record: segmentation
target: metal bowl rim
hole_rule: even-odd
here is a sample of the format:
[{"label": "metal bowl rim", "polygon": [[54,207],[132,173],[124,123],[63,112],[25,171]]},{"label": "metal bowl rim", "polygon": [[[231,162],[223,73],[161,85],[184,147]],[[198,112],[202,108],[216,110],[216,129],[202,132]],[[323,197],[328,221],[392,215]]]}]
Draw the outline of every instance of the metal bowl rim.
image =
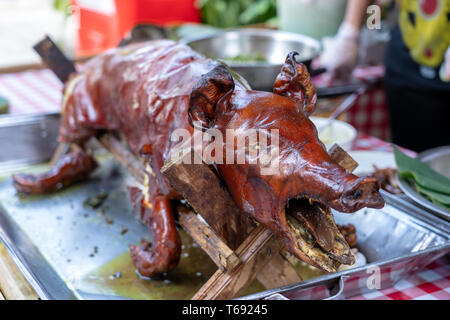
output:
[{"label": "metal bowl rim", "polygon": [[446,146],[443,146],[427,150],[422,152],[418,154],[418,159],[422,160],[422,161],[426,162],[429,160],[436,158],[436,156],[438,156],[444,154],[450,154],[450,145]]},{"label": "metal bowl rim", "polygon": [[[245,34],[259,36],[272,36],[276,41],[285,40],[291,40],[301,42],[309,46],[314,50],[310,57],[306,57],[298,62],[302,62],[314,59],[320,52],[322,47],[319,41],[315,39],[305,35],[284,31],[268,29],[249,28],[224,30],[213,34],[199,36],[185,37],[179,40],[180,43],[190,46],[193,42],[209,40],[216,38],[223,38],[226,36],[240,36],[241,34]],[[282,63],[278,64],[267,62],[263,62],[245,63],[229,61],[222,59],[217,59],[224,62],[232,68],[257,68],[272,67],[281,68]]]}]

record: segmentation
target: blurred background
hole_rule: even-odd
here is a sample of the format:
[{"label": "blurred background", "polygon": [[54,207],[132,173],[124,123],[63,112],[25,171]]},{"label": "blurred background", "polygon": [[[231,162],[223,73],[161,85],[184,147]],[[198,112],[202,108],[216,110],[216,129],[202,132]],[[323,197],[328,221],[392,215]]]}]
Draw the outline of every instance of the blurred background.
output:
[{"label": "blurred background", "polygon": [[[116,47],[123,38],[128,36],[134,26],[145,24],[158,25],[150,33],[149,38],[168,37],[174,39],[199,36],[237,27],[252,28],[277,29],[307,36],[324,43],[336,35],[346,12],[347,0],[123,0],[0,0],[0,75],[0,96],[4,96],[1,111],[15,114],[58,111],[61,98],[61,85],[49,70],[35,71],[41,68],[39,56],[32,50],[32,46],[48,34],[70,58],[78,60],[95,55],[109,48]],[[383,77],[383,54],[389,39],[389,19],[395,19],[394,1],[377,1],[383,9],[381,28],[369,31],[363,23],[360,37],[358,65],[349,83]],[[376,88],[359,97],[353,109],[340,118],[352,124],[359,132],[387,140],[389,136],[389,126],[384,91],[380,88]],[[318,116],[329,116],[343,100],[343,95],[329,98],[325,96],[319,100]],[[319,89],[331,86],[327,73],[314,78],[314,83]],[[317,56],[311,65],[321,67]],[[153,34],[155,30],[162,34]]]},{"label": "blurred background", "polygon": [[[17,194],[9,177],[10,171],[23,167],[30,171],[47,169],[43,162],[64,153],[62,144],[57,143],[64,86],[68,86],[66,93],[71,91],[67,77],[74,69],[81,72],[89,59],[111,48],[133,42],[165,38],[181,42],[207,57],[228,64],[236,81],[241,74],[255,90],[271,91],[289,52],[298,51],[296,59],[307,67],[318,96],[317,107],[310,118],[315,124],[319,138],[328,150],[337,143],[359,163],[357,174],[362,175],[372,172],[384,190],[393,194],[385,211],[364,211],[363,215],[347,215],[343,221],[355,223],[359,238],[358,247],[371,263],[381,262],[383,286],[416,272],[422,264],[432,263],[430,269],[384,293],[371,293],[363,299],[449,299],[450,276],[448,259],[433,261],[449,249],[431,230],[444,230],[446,226],[435,218],[426,223],[430,213],[450,220],[450,186],[436,172],[406,157],[399,163],[392,154],[392,143],[401,147],[450,179],[450,0],[0,0],[0,235],[8,235],[10,229],[28,236],[24,242],[14,233],[13,241],[21,255],[23,243],[32,243],[44,254],[47,264],[32,263],[32,268],[44,266],[45,278],[34,281],[59,290],[59,284],[45,284],[53,276],[46,264],[59,270],[57,282],[77,284],[82,277],[93,279],[92,285],[103,293],[140,297],[184,297],[185,284],[162,277],[156,286],[138,276],[127,254],[116,257],[128,244],[137,242],[140,235],[136,220],[124,215],[116,193],[108,198],[114,206],[102,205],[108,194],[102,189],[115,191],[118,184],[108,178],[120,178],[117,166],[102,166],[112,173],[105,178],[101,172],[91,179],[91,187],[74,189],[44,198],[36,197],[28,199]],[[52,46],[47,34],[74,64],[63,77],[60,71],[68,62],[59,55],[47,53]],[[179,81],[169,81],[177,95],[194,83],[188,73]],[[365,293],[366,287],[357,274],[346,282],[345,289],[353,295],[359,284]],[[184,277],[184,271],[176,271],[192,285],[208,275],[193,264],[195,275]],[[33,48],[39,41],[52,70],[44,64]],[[305,265],[303,279],[318,276],[313,269]],[[325,286],[309,288],[315,292],[309,298],[318,296]],[[88,214],[85,205],[95,201],[95,210]],[[42,233],[36,222],[55,232]],[[80,100],[84,103],[102,103],[103,96],[93,101]],[[115,224],[108,207],[116,207]],[[184,268],[194,260],[203,261],[192,254]],[[117,59],[130,59],[124,50]],[[0,283],[0,301],[3,294],[9,299]],[[36,211],[38,219],[33,219],[29,209]],[[91,239],[90,225],[97,230]],[[84,198],[83,208],[75,203]],[[397,180],[397,166],[403,178]],[[141,64],[130,72],[140,71]],[[87,116],[78,112],[73,113],[80,117]]]},{"label": "blurred background", "polygon": [[[133,26],[143,23],[157,24],[168,27],[205,25],[217,28],[231,28],[241,26],[255,26],[273,28],[305,34],[320,40],[336,33],[344,17],[347,0],[172,0],[0,0],[0,67],[24,64],[37,63],[39,59],[30,48],[46,34],[50,35],[64,50],[71,57],[87,56],[95,54],[117,45]],[[180,32],[191,33],[200,29],[193,27]],[[386,43],[386,38],[376,39]]]}]

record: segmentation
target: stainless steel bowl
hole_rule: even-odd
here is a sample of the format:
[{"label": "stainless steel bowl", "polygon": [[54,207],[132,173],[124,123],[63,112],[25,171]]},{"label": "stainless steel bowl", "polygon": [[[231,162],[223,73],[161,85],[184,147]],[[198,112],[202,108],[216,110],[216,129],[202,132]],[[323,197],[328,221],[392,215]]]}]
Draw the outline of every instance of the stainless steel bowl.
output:
[{"label": "stainless steel bowl", "polygon": [[450,179],[450,146],[444,146],[425,151],[419,154],[418,158],[429,165],[433,169],[443,175]]},{"label": "stainless steel bowl", "polygon": [[[187,38],[181,39],[181,42],[188,45],[198,52],[208,57],[221,60],[225,62],[235,71],[245,78],[249,83],[253,89],[271,91],[275,80],[289,52],[294,51],[298,51],[297,61],[305,64],[310,67],[311,62],[319,53],[321,49],[320,43],[316,40],[312,38],[298,34],[275,30],[261,29],[251,29],[249,28],[220,32],[216,34],[197,38]],[[228,59],[241,55],[248,56],[262,55],[265,61],[245,62],[229,61]]]}]

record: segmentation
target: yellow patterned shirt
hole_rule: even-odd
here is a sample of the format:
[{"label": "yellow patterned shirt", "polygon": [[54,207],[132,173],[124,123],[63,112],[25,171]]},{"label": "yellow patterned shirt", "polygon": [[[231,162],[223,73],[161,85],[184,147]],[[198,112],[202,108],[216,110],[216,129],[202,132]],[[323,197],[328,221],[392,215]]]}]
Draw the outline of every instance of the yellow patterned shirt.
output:
[{"label": "yellow patterned shirt", "polygon": [[450,0],[402,0],[400,3],[400,9],[399,24],[403,39],[414,61],[421,65],[436,69],[443,62],[445,53],[450,44]]}]

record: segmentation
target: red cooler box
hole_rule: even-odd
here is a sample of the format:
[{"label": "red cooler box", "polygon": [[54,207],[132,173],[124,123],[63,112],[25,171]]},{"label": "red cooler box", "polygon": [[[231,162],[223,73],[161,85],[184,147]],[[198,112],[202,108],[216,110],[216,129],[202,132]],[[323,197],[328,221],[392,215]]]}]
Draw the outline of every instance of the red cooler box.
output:
[{"label": "red cooler box", "polygon": [[79,13],[79,27],[78,35],[77,56],[93,55],[112,47],[115,47],[126,33],[135,25],[141,23],[150,23],[164,25],[187,22],[200,22],[200,12],[195,6],[196,0],[73,0],[76,9]]}]

